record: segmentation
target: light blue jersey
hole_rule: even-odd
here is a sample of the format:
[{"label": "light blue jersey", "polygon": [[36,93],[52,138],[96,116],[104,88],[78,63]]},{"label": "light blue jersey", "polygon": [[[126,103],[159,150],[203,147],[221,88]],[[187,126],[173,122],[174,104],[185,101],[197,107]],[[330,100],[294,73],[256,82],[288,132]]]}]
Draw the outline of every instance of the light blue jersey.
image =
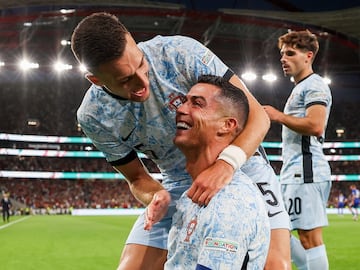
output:
[{"label": "light blue jersey", "polygon": [[224,76],[228,69],[226,65],[208,49],[200,43],[190,38],[178,36],[168,37],[157,36],[151,40],[138,44],[149,64],[150,96],[147,101],[140,103],[120,99],[106,92],[100,87],[92,85],[86,94],[77,114],[79,122],[84,132],[92,141],[97,148],[105,154],[107,161],[112,163],[120,161],[133,151],[142,152],[156,163],[164,176],[163,185],[177,185],[178,179],[184,179],[185,167],[185,158],[173,143],[176,130],[175,116],[177,107],[181,105],[184,97],[190,89],[196,83],[199,76],[203,74],[209,74]]},{"label": "light blue jersey", "polygon": [[[103,152],[108,162],[113,165],[125,164],[135,158],[137,152],[142,152],[157,164],[163,176],[162,184],[171,194],[173,201],[165,218],[154,226],[150,232],[143,230],[144,217],[140,216],[129,236],[127,243],[136,243],[166,249],[168,232],[170,228],[172,215],[175,210],[175,203],[182,193],[190,187],[192,181],[185,169],[185,157],[172,142],[176,131],[176,124],[175,120],[176,110],[183,102],[183,98],[197,81],[199,76],[208,74],[220,76],[230,79],[233,73],[222,61],[207,48],[200,43],[188,37],[176,36],[166,37],[158,36],[150,40],[138,44],[149,64],[150,96],[146,102],[132,102],[115,96],[98,86],[92,85],[87,92],[77,113],[78,120],[84,132],[92,141],[99,151]],[[267,177],[267,173],[275,174],[269,165],[260,178],[253,181],[271,182],[272,176]],[[261,158],[260,156],[249,160],[246,164],[251,164],[247,167],[250,172],[256,171],[259,163],[254,161]],[[283,228],[288,226],[288,216],[279,226],[277,220],[274,227]],[[269,187],[276,196],[280,199],[280,189]],[[280,204],[278,210],[270,212],[285,213],[285,208]]]},{"label": "light blue jersey", "polygon": [[221,269],[225,270],[240,269],[254,269],[262,270],[265,264],[270,240],[270,229],[264,203],[259,192],[252,181],[243,173],[239,170],[235,174],[231,183],[217,193],[206,207],[201,207],[194,203],[184,193],[177,205],[177,211],[173,218],[173,225],[170,231],[169,238],[168,259],[165,265],[165,270],[210,269],[214,270]]},{"label": "light blue jersey", "polygon": [[[280,175],[281,184],[296,184],[318,182],[331,181],[331,173],[329,164],[324,155],[322,145],[325,138],[325,133],[320,137],[302,135],[294,131],[283,125],[282,134],[282,139],[283,145],[282,150],[283,164]],[[316,74],[312,74],[297,84],[292,91],[291,95],[288,99],[284,109],[284,113],[296,117],[305,117],[307,107],[318,104],[326,106],[326,125],[328,119],[332,102],[332,96],[329,88],[325,83],[322,77]]]}]

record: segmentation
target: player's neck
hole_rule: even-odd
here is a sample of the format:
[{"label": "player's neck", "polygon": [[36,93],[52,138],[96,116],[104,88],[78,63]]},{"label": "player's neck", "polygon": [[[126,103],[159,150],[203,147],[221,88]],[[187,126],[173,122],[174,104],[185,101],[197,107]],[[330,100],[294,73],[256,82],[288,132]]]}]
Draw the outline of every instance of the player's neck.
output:
[{"label": "player's neck", "polygon": [[186,163],[186,169],[191,176],[194,181],[198,175],[203,171],[212,165],[216,160],[221,151],[221,149],[217,147],[207,147],[199,151],[185,154],[187,162]]}]

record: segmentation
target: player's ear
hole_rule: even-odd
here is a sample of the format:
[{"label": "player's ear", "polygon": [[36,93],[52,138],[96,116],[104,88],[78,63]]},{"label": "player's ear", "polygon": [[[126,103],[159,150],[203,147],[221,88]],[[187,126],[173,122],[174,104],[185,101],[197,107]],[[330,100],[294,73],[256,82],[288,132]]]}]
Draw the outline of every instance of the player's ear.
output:
[{"label": "player's ear", "polygon": [[103,85],[99,79],[97,78],[99,77],[97,77],[91,73],[86,73],[85,76],[86,79],[92,83],[96,85],[101,86]]},{"label": "player's ear", "polygon": [[218,135],[223,135],[231,133],[234,133],[236,129],[238,126],[238,122],[236,118],[230,117],[228,117],[223,120],[223,123],[220,128],[218,132]]}]

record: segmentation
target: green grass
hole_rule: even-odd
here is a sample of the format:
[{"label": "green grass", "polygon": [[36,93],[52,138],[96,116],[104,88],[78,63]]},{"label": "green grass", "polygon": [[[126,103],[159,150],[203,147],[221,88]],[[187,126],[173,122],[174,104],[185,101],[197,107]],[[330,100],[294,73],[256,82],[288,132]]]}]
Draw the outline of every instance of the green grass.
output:
[{"label": "green grass", "polygon": [[[330,226],[324,228],[323,232],[323,236],[326,247],[329,263],[329,268],[332,270],[359,270],[360,268],[359,254],[360,250],[360,221],[356,222],[352,220],[352,216],[348,214],[347,215],[339,216],[335,214],[328,215],[329,221]],[[292,269],[295,270],[298,269],[293,265]],[[293,233],[296,235],[296,232]]]},{"label": "green grass", "polygon": [[[10,226],[0,229],[0,269],[9,270],[91,270],[116,269],[124,243],[132,225],[136,218],[136,216],[32,216],[25,219],[21,217],[12,217]],[[359,258],[360,246],[360,221],[354,222],[349,214],[342,217],[335,215],[329,215],[330,226],[324,229],[324,237],[327,249],[331,270],[360,270]]]},{"label": "green grass", "polygon": [[[121,216],[95,216],[91,217],[75,216],[30,216],[32,217],[0,230],[0,268],[5,270],[61,270],[93,270],[116,269],[123,245],[134,221],[137,217]],[[13,217],[12,221],[16,221]]]}]

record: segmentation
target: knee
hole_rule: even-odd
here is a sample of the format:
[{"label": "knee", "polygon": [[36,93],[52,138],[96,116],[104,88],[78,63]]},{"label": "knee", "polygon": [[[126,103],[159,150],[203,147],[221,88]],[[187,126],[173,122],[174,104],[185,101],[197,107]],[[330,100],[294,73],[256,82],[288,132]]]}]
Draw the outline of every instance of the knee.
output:
[{"label": "knee", "polygon": [[287,258],[276,256],[278,257],[271,256],[273,257],[268,257],[265,265],[264,270],[275,270],[273,269],[280,270],[291,270],[291,260]]}]

